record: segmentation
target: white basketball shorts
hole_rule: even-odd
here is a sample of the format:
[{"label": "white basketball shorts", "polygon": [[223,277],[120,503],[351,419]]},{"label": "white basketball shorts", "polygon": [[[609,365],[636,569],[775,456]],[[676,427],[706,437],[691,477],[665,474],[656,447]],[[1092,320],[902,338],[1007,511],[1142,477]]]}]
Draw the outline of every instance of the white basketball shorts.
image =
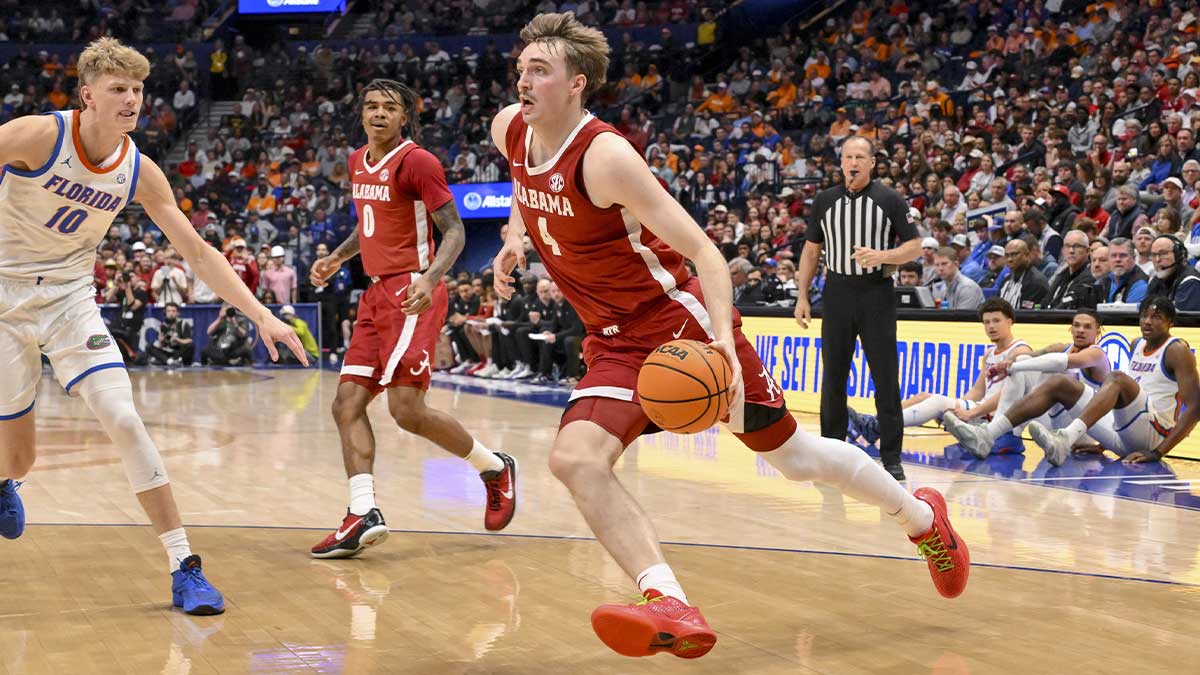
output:
[{"label": "white basketball shorts", "polygon": [[69,394],[91,373],[108,368],[124,368],[123,359],[101,316],[90,281],[82,280],[65,284],[36,285],[0,280],[0,420],[14,419],[32,411],[41,374],[41,354],[48,357],[58,380]]}]

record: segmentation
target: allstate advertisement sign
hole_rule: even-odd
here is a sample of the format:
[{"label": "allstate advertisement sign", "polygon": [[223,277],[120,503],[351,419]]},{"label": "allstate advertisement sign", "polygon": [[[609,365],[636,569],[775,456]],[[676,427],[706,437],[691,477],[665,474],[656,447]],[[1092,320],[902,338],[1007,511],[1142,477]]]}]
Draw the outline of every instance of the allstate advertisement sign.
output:
[{"label": "allstate advertisement sign", "polygon": [[244,14],[301,13],[312,12],[344,12],[346,0],[238,0],[238,12]]},{"label": "allstate advertisement sign", "polygon": [[507,218],[510,214],[510,209],[512,201],[512,184],[507,182],[499,183],[482,183],[454,184],[449,186],[456,201],[456,205],[461,218],[465,219],[498,218]]}]

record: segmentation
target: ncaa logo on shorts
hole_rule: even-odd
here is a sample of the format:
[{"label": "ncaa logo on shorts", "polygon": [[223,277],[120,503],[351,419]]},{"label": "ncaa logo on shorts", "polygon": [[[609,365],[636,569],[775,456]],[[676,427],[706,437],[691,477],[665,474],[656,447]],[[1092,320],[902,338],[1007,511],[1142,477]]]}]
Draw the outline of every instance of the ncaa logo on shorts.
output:
[{"label": "ncaa logo on shorts", "polygon": [[468,192],[463,198],[463,206],[468,210],[473,211],[477,210],[482,206],[483,200],[482,196],[476,192]]},{"label": "ncaa logo on shorts", "polygon": [[386,182],[389,178],[390,174],[389,170],[385,168],[380,174],[380,180]]},{"label": "ncaa logo on shorts", "polygon": [[106,334],[93,334],[85,342],[87,349],[95,351],[96,350],[104,349],[112,344],[112,338]]},{"label": "ncaa logo on shorts", "polygon": [[1123,370],[1131,360],[1132,347],[1128,339],[1122,334],[1115,332],[1107,332],[1099,339],[1098,345],[1108,358],[1114,370]]},{"label": "ncaa logo on shorts", "polygon": [[562,191],[565,184],[563,175],[560,173],[554,173],[549,180],[549,184],[551,191],[557,193]]}]

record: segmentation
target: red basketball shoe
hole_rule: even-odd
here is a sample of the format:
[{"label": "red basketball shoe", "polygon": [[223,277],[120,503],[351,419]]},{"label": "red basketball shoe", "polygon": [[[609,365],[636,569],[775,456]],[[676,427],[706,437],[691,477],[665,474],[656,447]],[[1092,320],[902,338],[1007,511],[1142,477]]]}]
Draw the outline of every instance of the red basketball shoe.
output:
[{"label": "red basketball shoe", "polygon": [[376,508],[361,516],[352,514],[348,511],[340,527],[311,549],[311,556],[318,558],[339,558],[355,556],[366,548],[382,543],[387,537],[388,529],[380,511]]},{"label": "red basketball shoe", "polygon": [[698,658],[709,652],[715,644],[717,637],[709,626],[698,608],[685,604],[677,598],[663,595],[655,589],[648,589],[637,603],[625,605],[608,604],[598,607],[593,613],[591,619],[594,631],[605,644],[619,654],[636,657],[652,655],[666,650],[680,658]]},{"label": "red basketball shoe", "polygon": [[910,537],[910,541],[917,545],[919,554],[926,559],[930,573],[936,588],[943,597],[954,598],[963,592],[968,580],[970,565],[970,559],[967,544],[956,533],[950,523],[944,498],[937,490],[927,487],[921,487],[914,492],[914,496],[930,505],[934,515],[933,525],[929,531],[916,538]]},{"label": "red basketball shoe", "polygon": [[491,471],[480,474],[487,490],[487,508],[485,512],[485,528],[490,531],[502,530],[509,524],[515,513],[517,498],[517,464],[515,459],[507,454],[495,452],[504,464],[504,468],[497,471]]}]

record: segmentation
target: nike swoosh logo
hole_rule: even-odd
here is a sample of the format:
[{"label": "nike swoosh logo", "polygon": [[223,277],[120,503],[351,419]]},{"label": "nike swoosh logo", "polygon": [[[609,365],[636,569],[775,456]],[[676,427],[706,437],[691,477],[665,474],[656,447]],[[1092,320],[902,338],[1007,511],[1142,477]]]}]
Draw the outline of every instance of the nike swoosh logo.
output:
[{"label": "nike swoosh logo", "polygon": [[523,166],[523,163],[521,162],[513,161],[512,163],[514,167],[519,167]]},{"label": "nike swoosh logo", "polygon": [[400,289],[395,292],[395,296],[399,296],[410,286],[406,285]]},{"label": "nike swoosh logo", "polygon": [[362,170],[357,170],[355,173],[356,176],[359,175],[363,174],[365,172]]},{"label": "nike swoosh logo", "polygon": [[948,519],[943,519],[945,525],[945,529],[946,533],[949,537],[949,544],[948,548],[956,550],[958,547],[956,538],[952,529],[949,524]]},{"label": "nike swoosh logo", "polygon": [[363,518],[360,516],[344,530],[342,529],[337,530],[335,534],[335,538],[339,540],[343,538],[360,523],[362,522]]},{"label": "nike swoosh logo", "polygon": [[501,491],[501,495],[508,499],[512,499],[514,495],[514,491],[511,486],[507,491]]},{"label": "nike swoosh logo", "polygon": [[684,324],[681,327],[678,331],[672,333],[675,339],[679,339],[683,332],[689,320],[685,320]]}]

